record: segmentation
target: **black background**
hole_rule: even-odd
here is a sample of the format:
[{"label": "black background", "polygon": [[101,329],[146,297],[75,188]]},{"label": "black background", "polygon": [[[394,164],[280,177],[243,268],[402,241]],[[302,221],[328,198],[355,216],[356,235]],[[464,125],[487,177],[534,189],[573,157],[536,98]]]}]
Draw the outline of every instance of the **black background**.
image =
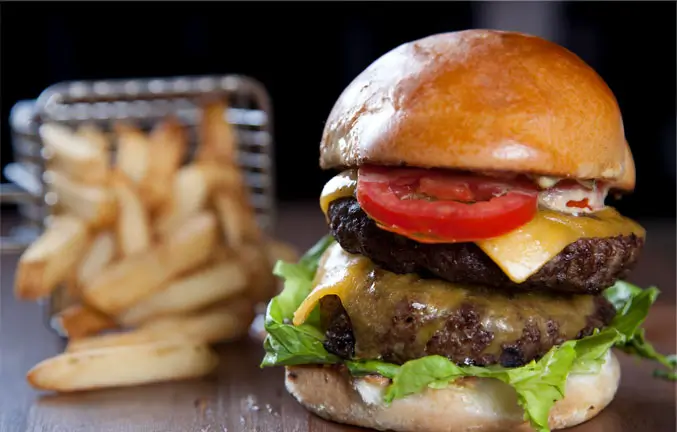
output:
[{"label": "black background", "polygon": [[[318,146],[324,122],[339,92],[365,67],[382,54],[404,42],[435,33],[476,27],[479,3],[444,2],[346,3],[267,3],[165,2],[57,3],[15,2],[1,4],[0,18],[2,165],[11,161],[8,112],[17,100],[35,98],[46,86],[62,80],[240,73],[254,77],[265,84],[274,102],[278,198],[282,200],[316,200],[325,180],[331,175],[318,169]],[[636,161],[638,181],[636,192],[614,205],[630,217],[675,217],[675,57],[675,2],[648,3],[644,2],[567,3],[558,17],[560,27],[566,29],[563,43],[595,68],[615,92],[623,113],[626,133]]]}]

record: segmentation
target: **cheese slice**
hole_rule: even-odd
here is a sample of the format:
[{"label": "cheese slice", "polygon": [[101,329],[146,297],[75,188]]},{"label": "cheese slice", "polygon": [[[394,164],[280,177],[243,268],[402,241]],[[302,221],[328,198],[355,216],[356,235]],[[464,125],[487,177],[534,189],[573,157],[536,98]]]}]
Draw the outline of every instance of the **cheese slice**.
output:
[{"label": "cheese slice", "polygon": [[[345,253],[338,244],[333,244],[324,254],[319,264],[317,273],[314,282],[315,287],[295,312],[293,319],[293,324],[297,326],[303,324],[319,301],[323,297],[330,295],[336,295],[342,298],[347,291],[363,282],[364,274],[363,270],[371,264],[370,260],[366,259],[359,255],[352,255]],[[324,265],[329,261],[332,265],[330,266]]]},{"label": "cheese slice", "polygon": [[[582,238],[609,237],[634,234],[639,237],[645,237],[645,229],[634,221],[621,215],[613,208],[608,207],[598,212],[578,216],[565,214],[549,210],[540,210],[530,222],[504,235],[475,242],[503,271],[514,283],[522,283],[558,254],[568,245]],[[322,210],[326,215],[331,202],[343,197],[354,196],[357,183],[356,169],[345,171],[331,179],[325,186],[321,194],[320,203]]]},{"label": "cheese slice", "polygon": [[332,178],[330,181],[325,184],[320,197],[320,206],[325,216],[327,215],[329,206],[332,202],[341,198],[354,196],[357,184],[357,170],[352,169],[350,170],[346,170]]},{"label": "cheese slice", "polygon": [[620,215],[615,209],[608,207],[603,210],[595,213],[578,216],[570,215],[547,210],[542,210],[537,213],[536,217],[526,224],[502,236],[475,242],[479,247],[496,263],[513,282],[522,283],[558,254],[568,245],[582,238],[607,237],[634,234],[643,238],[646,232],[640,225],[633,221]]}]

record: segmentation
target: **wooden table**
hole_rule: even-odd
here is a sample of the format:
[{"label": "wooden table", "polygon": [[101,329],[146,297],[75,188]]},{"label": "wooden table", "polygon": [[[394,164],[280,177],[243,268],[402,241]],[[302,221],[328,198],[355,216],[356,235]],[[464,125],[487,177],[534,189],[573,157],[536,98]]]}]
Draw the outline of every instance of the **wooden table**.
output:
[{"label": "wooden table", "polygon": [[[31,389],[24,380],[24,374],[34,364],[61,351],[65,343],[45,326],[40,306],[32,303],[14,301],[12,290],[16,257],[4,255],[2,259],[0,321],[0,432],[31,431],[116,431],[202,431],[206,432],[271,431],[345,431],[358,429],[329,423],[309,414],[284,391],[282,368],[260,370],[258,366],[262,356],[260,342],[250,340],[220,347],[222,363],[215,378],[67,395],[42,394]],[[651,378],[652,364],[637,362],[619,353],[623,369],[622,383],[616,398],[604,412],[591,421],[570,431],[574,432],[597,431],[659,432],[675,430],[675,384]],[[648,336],[662,352],[675,352],[675,222],[643,221],[649,234],[647,247],[640,263],[630,280],[643,285],[657,284],[664,292],[646,323]],[[279,237],[306,249],[327,230],[318,207],[298,205],[280,209]]]}]

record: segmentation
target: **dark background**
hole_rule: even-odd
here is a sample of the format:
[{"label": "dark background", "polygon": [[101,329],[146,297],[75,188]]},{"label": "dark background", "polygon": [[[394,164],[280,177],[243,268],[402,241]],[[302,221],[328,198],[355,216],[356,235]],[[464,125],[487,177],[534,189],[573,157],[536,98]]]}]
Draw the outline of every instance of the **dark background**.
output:
[{"label": "dark background", "polygon": [[324,122],[334,102],[344,87],[365,67],[382,54],[404,42],[434,33],[484,26],[487,9],[510,29],[527,31],[524,26],[548,30],[552,39],[577,53],[600,73],[616,95],[623,113],[626,133],[637,164],[638,185],[635,193],[613,204],[630,217],[675,217],[675,92],[675,14],[675,3],[587,2],[555,4],[554,19],[546,23],[533,11],[546,5],[439,2],[352,3],[171,2],[59,3],[14,2],[1,4],[0,18],[2,165],[12,161],[8,119],[9,111],[17,100],[35,98],[48,85],[64,80],[238,73],[252,76],[266,85],[274,104],[278,199],[283,200],[316,200],[325,180],[331,175],[318,169],[318,146]]}]

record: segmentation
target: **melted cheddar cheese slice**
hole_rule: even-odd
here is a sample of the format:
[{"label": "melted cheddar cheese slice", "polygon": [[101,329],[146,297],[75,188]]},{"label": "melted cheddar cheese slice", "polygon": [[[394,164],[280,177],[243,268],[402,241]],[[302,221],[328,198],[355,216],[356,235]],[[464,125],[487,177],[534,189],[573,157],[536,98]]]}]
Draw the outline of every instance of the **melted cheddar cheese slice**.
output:
[{"label": "melted cheddar cheese slice", "polygon": [[320,206],[325,216],[327,215],[329,206],[332,202],[341,198],[354,196],[357,185],[357,170],[347,170],[337,175],[327,182],[324,187],[320,197]]},{"label": "melted cheddar cheese slice", "polygon": [[[345,293],[349,292],[352,287],[360,285],[364,279],[364,270],[371,266],[371,261],[359,255],[352,255],[344,252],[338,244],[333,244],[325,253],[322,257],[319,264],[317,273],[314,280],[314,288],[295,312],[293,319],[293,325],[301,325],[308,317],[321,298],[330,295],[336,295],[341,298],[345,298]],[[328,261],[333,265],[327,266]]]},{"label": "melted cheddar cheese slice", "polygon": [[[548,210],[540,210],[531,221],[515,230],[502,236],[475,242],[503,271],[514,283],[522,283],[558,254],[568,245],[582,238],[607,237],[634,234],[640,237],[645,237],[645,229],[632,220],[624,217],[610,206],[601,211],[578,216],[564,214]],[[341,173],[330,180],[323,189],[320,200],[320,206],[326,215],[331,202],[344,197],[354,196],[357,183],[356,170],[349,170]]]}]

